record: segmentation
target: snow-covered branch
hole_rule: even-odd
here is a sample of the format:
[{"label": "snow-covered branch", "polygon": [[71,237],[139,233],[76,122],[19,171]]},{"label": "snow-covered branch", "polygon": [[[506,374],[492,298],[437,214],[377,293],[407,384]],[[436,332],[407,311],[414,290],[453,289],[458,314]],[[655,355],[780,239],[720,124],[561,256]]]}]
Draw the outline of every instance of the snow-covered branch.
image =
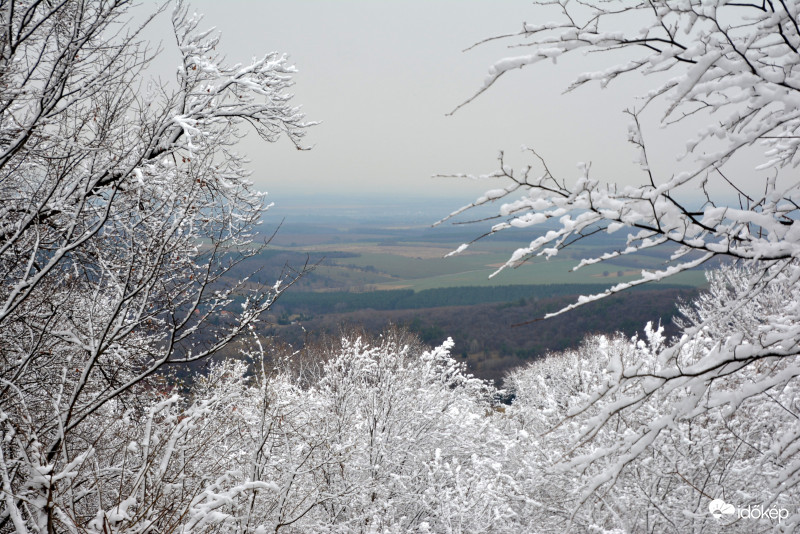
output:
[{"label": "snow-covered branch", "polygon": [[[160,387],[159,373],[210,356],[241,339],[287,287],[311,265],[285,274],[278,283],[259,288],[235,269],[265,246],[254,241],[254,231],[267,207],[264,195],[253,188],[242,158],[232,148],[247,129],[272,142],[285,135],[298,149],[308,125],[288,93],[295,70],[282,53],[268,53],[248,64],[227,65],[223,59],[218,35],[200,30],[200,21],[183,1],[176,1],[172,15],[180,67],[174,83],[147,82],[147,66],[156,53],[141,36],[152,16],[133,28],[129,1],[70,0],[57,3],[13,0],[0,5],[0,304],[0,424],[3,436],[5,513],[0,515],[0,530],[21,519],[29,528],[47,531],[74,530],[81,519],[74,515],[83,498],[72,492],[73,506],[59,497],[77,472],[96,459],[96,437],[114,410],[140,410],[145,400],[136,396]],[[117,516],[124,517],[123,503],[118,503]]]},{"label": "snow-covered branch", "polygon": [[[558,358],[573,359],[573,354],[550,357],[537,378],[514,375],[521,388],[535,388],[550,402],[534,426],[543,440],[559,450],[558,457],[542,454],[547,478],[559,484],[580,482],[581,494],[570,494],[572,510],[557,509],[581,527],[610,524],[625,531],[662,530],[685,532],[703,529],[712,516],[705,508],[713,499],[783,506],[797,498],[797,379],[800,374],[800,295],[800,194],[795,174],[800,136],[800,34],[797,5],[791,2],[721,2],[659,0],[635,2],[544,2],[538,8],[556,21],[524,24],[521,32],[500,37],[526,52],[497,62],[474,99],[511,71],[582,50],[597,60],[614,57],[610,66],[579,76],[568,90],[596,82],[603,87],[640,74],[653,81],[635,108],[627,111],[632,119],[627,140],[633,145],[641,173],[638,186],[593,177],[583,164],[577,177],[554,177],[543,158],[527,148],[535,163],[520,172],[507,166],[501,153],[499,170],[484,178],[504,182],[450,217],[479,205],[498,203],[497,221],[483,237],[512,228],[531,229],[530,243],[517,249],[495,275],[538,256],[550,258],[581,238],[600,232],[627,232],[626,244],[582,258],[574,269],[665,246],[672,254],[657,270],[642,270],[636,280],[615,285],[599,295],[584,296],[561,312],[639,284],[663,279],[700,266],[714,258],[732,259],[738,266],[709,272],[710,292],[684,308],[683,337],[664,341],[649,328],[650,341],[591,340],[580,356],[603,361],[592,373],[583,374],[584,362],[571,361],[580,373],[565,399],[547,392],[549,379],[569,382],[574,371],[568,362],[557,372]],[[680,169],[655,166],[645,122],[655,112],[662,114],[656,125],[673,131],[677,123],[689,126],[705,119],[679,156]],[[792,531],[798,524],[797,510],[781,508],[784,521],[771,524],[774,531]],[[761,148],[762,160],[746,169],[732,158],[753,147]],[[639,494],[640,509],[630,505],[631,491]],[[728,190],[725,194],[710,186],[712,179]],[[673,499],[683,503],[680,513],[669,505]]]}]

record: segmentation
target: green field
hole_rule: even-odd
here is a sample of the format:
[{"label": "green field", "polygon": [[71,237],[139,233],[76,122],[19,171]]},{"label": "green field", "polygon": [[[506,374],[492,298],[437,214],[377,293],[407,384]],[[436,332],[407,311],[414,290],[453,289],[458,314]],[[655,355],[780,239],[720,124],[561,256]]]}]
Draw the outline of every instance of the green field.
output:
[{"label": "green field", "polygon": [[[586,266],[576,271],[572,270],[582,257],[600,253],[603,249],[597,246],[576,246],[549,260],[537,258],[516,268],[507,268],[490,278],[508,258],[513,248],[507,243],[477,244],[458,256],[444,257],[453,248],[418,241],[385,243],[371,241],[312,246],[303,249],[326,258],[312,276],[325,282],[318,290],[368,290],[411,289],[417,291],[429,289],[468,286],[489,286],[527,284],[531,285],[550,284],[605,284],[612,285],[637,279],[643,269],[654,270],[664,265],[664,258],[651,255],[642,255]],[[701,287],[706,281],[701,269],[671,277],[667,283]],[[301,247],[286,247],[286,251],[297,250]],[[343,252],[349,257],[335,257]]]}]

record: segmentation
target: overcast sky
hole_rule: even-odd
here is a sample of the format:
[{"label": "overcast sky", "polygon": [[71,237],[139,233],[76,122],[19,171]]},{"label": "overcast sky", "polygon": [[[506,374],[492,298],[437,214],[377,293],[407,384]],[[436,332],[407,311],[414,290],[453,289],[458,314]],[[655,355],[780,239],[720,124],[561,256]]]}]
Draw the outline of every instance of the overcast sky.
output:
[{"label": "overcast sky", "polygon": [[[498,150],[505,150],[511,163],[521,166],[528,161],[519,153],[522,144],[537,148],[558,176],[571,180],[577,175],[576,162],[590,160],[595,177],[628,183],[640,182],[632,149],[627,143],[627,120],[622,112],[644,88],[626,83],[602,90],[595,86],[564,95],[563,90],[578,73],[601,68],[612,59],[601,56],[563,58],[557,65],[543,64],[508,75],[481,97],[452,116],[445,115],[479,87],[491,63],[515,52],[496,42],[467,52],[461,50],[486,37],[517,31],[524,22],[540,22],[541,12],[531,6],[531,0],[425,0],[337,1],[307,0],[226,1],[196,0],[191,5],[206,16],[203,25],[216,27],[222,34],[221,46],[230,61],[243,61],[272,50],[287,52],[300,71],[296,77],[295,102],[302,105],[308,119],[323,121],[307,133],[306,142],[314,148],[306,152],[295,151],[287,141],[268,146],[253,139],[243,147],[252,160],[253,180],[275,200],[313,194],[382,197],[446,196],[462,201],[498,184],[430,177],[442,173],[486,173],[495,169]],[[155,31],[163,31],[166,46],[173,43],[166,16]]]}]

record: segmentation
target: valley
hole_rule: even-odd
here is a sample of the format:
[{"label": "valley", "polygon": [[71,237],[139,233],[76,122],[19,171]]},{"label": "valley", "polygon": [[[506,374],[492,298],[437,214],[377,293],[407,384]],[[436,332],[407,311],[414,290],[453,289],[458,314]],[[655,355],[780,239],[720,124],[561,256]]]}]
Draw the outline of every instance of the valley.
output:
[{"label": "valley", "polygon": [[276,301],[260,331],[274,342],[287,343],[298,349],[324,336],[337,336],[348,329],[361,329],[373,335],[392,325],[407,327],[432,346],[451,336],[455,341],[454,353],[464,360],[475,375],[500,381],[508,370],[550,352],[577,346],[587,334],[622,332],[630,337],[642,331],[647,321],[663,324],[668,335],[677,334],[671,320],[677,313],[675,301],[689,301],[706,282],[702,269],[671,277],[668,283],[652,283],[549,319],[542,317],[574,302],[580,295],[597,294],[616,284],[634,280],[643,269],[658,269],[669,256],[670,250],[658,250],[571,270],[581,259],[624,244],[625,236],[599,233],[571,245],[549,261],[538,257],[516,268],[507,268],[492,276],[516,248],[525,245],[536,236],[521,230],[480,239],[459,255],[446,257],[462,243],[473,241],[483,231],[479,224],[446,224],[430,227],[445,210],[433,201],[402,200],[390,205],[362,202],[358,211],[336,202],[283,208],[286,216],[278,231],[265,225],[261,233],[275,236],[264,251],[239,265],[229,277],[243,277],[255,271],[251,281],[267,285],[306,264],[316,267]]}]

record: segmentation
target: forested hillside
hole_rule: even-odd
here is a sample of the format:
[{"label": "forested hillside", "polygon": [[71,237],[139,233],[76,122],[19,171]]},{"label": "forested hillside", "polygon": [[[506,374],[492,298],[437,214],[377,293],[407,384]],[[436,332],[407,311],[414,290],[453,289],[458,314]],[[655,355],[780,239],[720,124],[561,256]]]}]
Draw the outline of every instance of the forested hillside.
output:
[{"label": "forested hillside", "polygon": [[496,380],[500,384],[506,372],[548,353],[578,347],[588,334],[618,332],[629,337],[643,333],[643,320],[662,325],[668,339],[680,333],[672,319],[678,314],[677,303],[688,301],[699,293],[694,289],[683,287],[669,287],[625,293],[588,305],[569,314],[531,323],[530,318],[557,311],[572,302],[586,286],[504,286],[488,288],[454,288],[424,291],[419,293],[403,290],[353,294],[290,292],[275,307],[274,325],[262,332],[299,349],[309,342],[324,336],[336,336],[354,329],[376,335],[392,325],[405,327],[429,345],[438,345],[448,337],[454,338],[451,354],[467,364],[468,370],[480,378]]}]

